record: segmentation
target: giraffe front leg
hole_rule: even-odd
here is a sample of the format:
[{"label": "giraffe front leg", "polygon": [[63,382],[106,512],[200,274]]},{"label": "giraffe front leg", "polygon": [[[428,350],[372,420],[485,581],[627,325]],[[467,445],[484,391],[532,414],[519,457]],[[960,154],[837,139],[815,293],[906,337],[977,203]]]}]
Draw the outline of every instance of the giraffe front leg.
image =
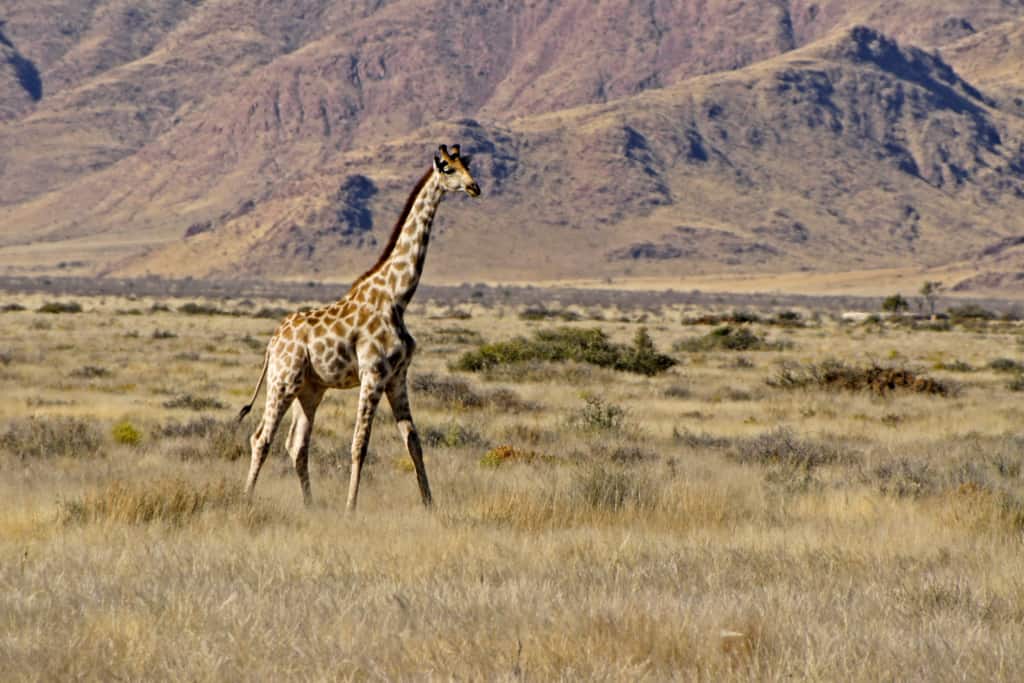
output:
[{"label": "giraffe front leg", "polygon": [[304,503],[307,507],[312,504],[311,488],[308,469],[308,456],[315,413],[325,392],[321,389],[302,391],[297,398],[301,409],[296,411],[289,437],[288,448],[302,491]]},{"label": "giraffe front leg", "polygon": [[432,503],[432,497],[423,458],[420,440],[412,417],[407,386],[406,374],[404,372],[390,383],[387,389],[387,395],[401,437],[406,447],[415,469],[422,502],[425,507],[430,507]]},{"label": "giraffe front leg", "polygon": [[350,512],[355,510],[362,467],[368,447],[373,418],[383,390],[382,382],[378,374],[369,372],[364,374],[361,382],[360,393],[351,451],[351,458],[350,485],[348,495],[347,508]]}]

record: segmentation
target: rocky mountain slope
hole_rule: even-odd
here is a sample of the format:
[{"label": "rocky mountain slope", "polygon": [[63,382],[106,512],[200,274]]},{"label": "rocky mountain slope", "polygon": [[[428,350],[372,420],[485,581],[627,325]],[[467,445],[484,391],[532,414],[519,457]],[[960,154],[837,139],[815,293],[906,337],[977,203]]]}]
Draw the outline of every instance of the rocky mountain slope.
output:
[{"label": "rocky mountain slope", "polygon": [[659,2],[464,2],[444,0],[258,2],[254,0],[11,1],[0,16],[0,180],[0,266],[11,272],[64,270],[134,274],[350,277],[372,262],[412,184],[428,163],[435,143],[459,141],[473,151],[484,198],[453,201],[441,211],[429,275],[442,280],[562,278],[737,271],[829,270],[948,263],[1024,232],[1024,77],[1014,68],[1024,40],[1024,2]]}]

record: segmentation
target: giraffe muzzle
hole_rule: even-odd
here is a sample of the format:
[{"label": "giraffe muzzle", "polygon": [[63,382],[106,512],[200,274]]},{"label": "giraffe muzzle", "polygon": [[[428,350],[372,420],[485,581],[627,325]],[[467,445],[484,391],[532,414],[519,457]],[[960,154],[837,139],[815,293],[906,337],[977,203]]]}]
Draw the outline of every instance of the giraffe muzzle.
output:
[{"label": "giraffe muzzle", "polygon": [[466,187],[466,192],[469,196],[473,197],[477,197],[481,194],[481,190],[478,184],[474,182]]}]

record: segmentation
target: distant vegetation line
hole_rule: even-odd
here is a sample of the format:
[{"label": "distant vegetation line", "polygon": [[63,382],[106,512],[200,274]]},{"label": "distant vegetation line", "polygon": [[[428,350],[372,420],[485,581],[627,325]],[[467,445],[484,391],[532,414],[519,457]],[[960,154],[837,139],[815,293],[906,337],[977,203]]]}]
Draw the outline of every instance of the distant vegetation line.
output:
[{"label": "distant vegetation line", "polygon": [[[629,290],[513,285],[490,286],[485,284],[466,283],[461,285],[420,285],[420,299],[446,304],[478,303],[485,306],[502,305],[546,306],[551,304],[589,306],[617,306],[621,308],[646,308],[678,304],[753,307],[802,307],[825,311],[857,310],[880,311],[884,297],[812,295],[784,293],[739,293],[665,289],[655,290]],[[294,282],[255,280],[171,279],[153,276],[138,278],[109,278],[30,276],[0,276],[0,291],[11,293],[45,293],[62,296],[107,296],[122,295],[173,297],[249,298],[275,298],[293,301],[330,300],[341,296],[348,288],[348,283]],[[949,306],[975,304],[1000,314],[1020,307],[1020,302],[1011,299],[955,297],[937,304],[937,311],[943,311]]]}]

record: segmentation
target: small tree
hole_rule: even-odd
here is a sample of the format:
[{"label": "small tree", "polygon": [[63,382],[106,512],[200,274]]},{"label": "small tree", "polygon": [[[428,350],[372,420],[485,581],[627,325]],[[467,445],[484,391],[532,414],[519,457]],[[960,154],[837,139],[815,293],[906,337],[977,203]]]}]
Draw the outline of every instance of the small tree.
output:
[{"label": "small tree", "polygon": [[921,296],[927,301],[929,308],[930,316],[934,317],[935,313],[935,307],[936,301],[944,285],[938,281],[925,281],[920,290]]},{"label": "small tree", "polygon": [[885,298],[882,304],[882,310],[885,311],[895,313],[900,313],[909,309],[909,303],[900,293],[896,293]]}]

